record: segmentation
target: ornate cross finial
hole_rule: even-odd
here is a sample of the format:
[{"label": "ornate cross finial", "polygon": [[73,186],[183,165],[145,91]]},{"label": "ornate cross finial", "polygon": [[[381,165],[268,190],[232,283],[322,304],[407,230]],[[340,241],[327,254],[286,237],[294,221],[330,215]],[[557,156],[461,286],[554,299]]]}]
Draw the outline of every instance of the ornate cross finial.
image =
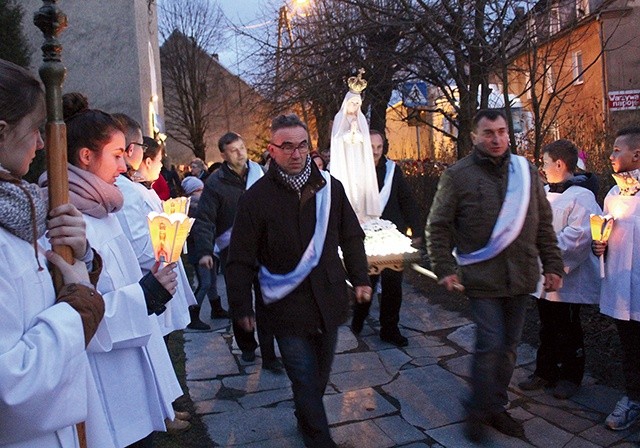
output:
[{"label": "ornate cross finial", "polygon": [[347,82],[349,89],[352,93],[359,94],[367,87],[367,82],[362,76],[365,72],[364,68],[359,68],[357,76],[351,76]]},{"label": "ornate cross finial", "polygon": [[43,59],[45,62],[56,61],[61,61],[60,57],[62,49],[61,45],[57,38],[62,31],[67,27],[67,17],[57,6],[57,0],[43,0],[44,5],[34,15],[34,24],[44,33],[45,41],[41,48],[43,52]]}]

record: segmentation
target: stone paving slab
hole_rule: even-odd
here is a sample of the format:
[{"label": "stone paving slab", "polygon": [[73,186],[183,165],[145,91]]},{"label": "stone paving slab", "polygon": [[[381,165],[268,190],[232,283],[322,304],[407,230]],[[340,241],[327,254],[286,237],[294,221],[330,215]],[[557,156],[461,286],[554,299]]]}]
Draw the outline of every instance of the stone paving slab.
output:
[{"label": "stone paving slab", "polygon": [[464,413],[461,400],[467,394],[468,386],[463,380],[439,366],[435,365],[401,371],[398,379],[388,385],[383,386],[383,390],[399,402],[403,418],[409,423],[422,429],[430,429],[464,420]]},{"label": "stone paving slab", "polygon": [[189,390],[189,394],[191,398],[194,402],[206,400],[214,398],[222,386],[222,382],[219,380],[204,380],[200,381],[187,381],[187,386]]},{"label": "stone paving slab", "polygon": [[[444,447],[451,448],[477,448],[479,445],[469,441],[463,435],[464,423],[457,423],[426,431],[427,435],[435,440]],[[531,448],[533,445],[523,440],[506,436],[491,428],[487,428],[488,437],[488,441],[479,446],[487,448]]]},{"label": "stone paving slab", "polygon": [[404,445],[404,444],[421,440],[425,438],[425,434],[420,431],[408,423],[399,416],[393,416],[389,417],[385,417],[372,420],[389,438],[393,440],[396,445]]},{"label": "stone paving slab", "polygon": [[[339,446],[346,446],[352,448],[387,448],[396,446],[396,443],[372,421],[362,421],[355,423],[334,427],[331,431],[332,437]],[[359,441],[355,445],[354,441]]]},{"label": "stone paving slab", "polygon": [[392,414],[399,412],[393,405],[372,388],[362,389],[324,397],[324,403],[327,415],[330,425],[349,422],[366,420]]},{"label": "stone paving slab", "polygon": [[574,436],[573,434],[557,427],[540,417],[536,417],[528,421],[524,422],[525,438],[536,447],[543,448],[562,447],[568,443]]},{"label": "stone paving slab", "polygon": [[[404,448],[461,448],[475,446],[465,439],[463,432],[465,414],[461,402],[469,393],[468,379],[475,335],[473,325],[465,317],[432,304],[415,289],[405,284],[405,296],[401,313],[401,330],[409,339],[409,347],[398,348],[379,339],[378,303],[375,299],[360,337],[354,336],[347,323],[340,327],[334,364],[324,401],[333,436],[342,448],[371,448],[400,446]],[[228,318],[211,321],[216,331],[184,333],[188,390],[215,446],[261,448],[303,448],[304,444],[297,430],[291,389],[287,375],[261,370],[260,361],[246,363],[240,360],[240,352],[233,342]],[[623,393],[600,385],[587,375],[578,393],[569,400],[558,400],[551,395],[552,390],[522,391],[516,385],[531,375],[535,359],[535,348],[522,343],[518,349],[518,362],[507,394],[511,404],[510,415],[524,423],[526,435],[523,439],[511,438],[487,427],[490,440],[483,446],[501,448],[543,447],[584,448],[606,447],[625,448],[639,445],[640,425],[618,433],[607,429],[601,423]],[[225,306],[224,284],[219,276],[219,289]],[[208,304],[205,300],[202,317],[208,316]]]},{"label": "stone paving slab", "polygon": [[226,375],[239,374],[239,369],[236,360],[229,351],[229,347],[226,341],[220,333],[212,332],[184,333],[185,343],[184,348],[187,361],[185,367],[187,380],[210,379]]},{"label": "stone paving slab", "polygon": [[255,409],[234,411],[202,416],[207,427],[209,434],[214,443],[224,447],[259,442],[263,443],[273,439],[292,438],[297,438],[301,441],[301,436],[297,433],[295,417],[290,409],[268,408],[259,408]]}]

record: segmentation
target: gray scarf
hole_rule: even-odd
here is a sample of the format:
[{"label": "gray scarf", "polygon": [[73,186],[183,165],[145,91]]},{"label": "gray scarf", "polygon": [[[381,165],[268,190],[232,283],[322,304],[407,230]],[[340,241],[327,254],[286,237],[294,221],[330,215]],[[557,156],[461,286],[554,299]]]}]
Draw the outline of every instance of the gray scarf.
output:
[{"label": "gray scarf", "polygon": [[37,258],[37,240],[46,232],[46,219],[48,206],[46,197],[41,194],[40,188],[35,185],[14,177],[11,173],[0,166],[0,226],[19,238],[34,245],[34,250]]}]

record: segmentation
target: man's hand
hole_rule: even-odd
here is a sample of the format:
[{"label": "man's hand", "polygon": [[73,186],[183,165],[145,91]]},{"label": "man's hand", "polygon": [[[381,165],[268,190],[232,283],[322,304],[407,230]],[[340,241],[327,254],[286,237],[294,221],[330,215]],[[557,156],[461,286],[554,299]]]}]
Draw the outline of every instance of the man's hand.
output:
[{"label": "man's hand", "polygon": [[593,240],[591,245],[592,253],[598,257],[602,256],[605,252],[607,246],[607,242],[602,242]]},{"label": "man's hand", "polygon": [[214,264],[213,257],[210,255],[205,255],[201,257],[199,261],[199,265],[204,267],[210,270],[213,268]]},{"label": "man's hand", "polygon": [[452,274],[441,279],[438,284],[442,285],[449,291],[454,291],[463,292],[465,287],[461,284],[457,274]]},{"label": "man's hand", "polygon": [[556,274],[550,273],[546,273],[544,276],[544,290],[547,292],[552,292],[556,291],[562,287],[563,283],[562,277]]},{"label": "man's hand", "polygon": [[251,332],[254,330],[255,326],[255,317],[251,316],[247,316],[236,319],[236,321],[241,328],[247,332]]},{"label": "man's hand", "polygon": [[82,215],[72,204],[63,204],[50,211],[48,216],[46,237],[48,238],[52,246],[64,245],[68,246],[72,249],[74,258],[78,259],[82,259],[86,253],[88,245],[86,237],[86,225]]},{"label": "man's hand", "polygon": [[355,298],[357,303],[365,303],[370,302],[372,294],[372,288],[369,286],[356,286],[355,289]]}]

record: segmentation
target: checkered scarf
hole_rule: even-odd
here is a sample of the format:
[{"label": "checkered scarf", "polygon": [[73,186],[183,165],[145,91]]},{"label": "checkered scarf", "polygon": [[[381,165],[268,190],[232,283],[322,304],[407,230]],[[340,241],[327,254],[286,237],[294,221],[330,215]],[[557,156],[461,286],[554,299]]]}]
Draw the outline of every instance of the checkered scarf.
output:
[{"label": "checkered scarf", "polygon": [[311,157],[306,158],[305,166],[301,172],[295,175],[287,174],[278,164],[277,171],[280,177],[287,186],[298,193],[298,196],[300,196],[302,187],[305,185],[309,178],[311,173]]}]

